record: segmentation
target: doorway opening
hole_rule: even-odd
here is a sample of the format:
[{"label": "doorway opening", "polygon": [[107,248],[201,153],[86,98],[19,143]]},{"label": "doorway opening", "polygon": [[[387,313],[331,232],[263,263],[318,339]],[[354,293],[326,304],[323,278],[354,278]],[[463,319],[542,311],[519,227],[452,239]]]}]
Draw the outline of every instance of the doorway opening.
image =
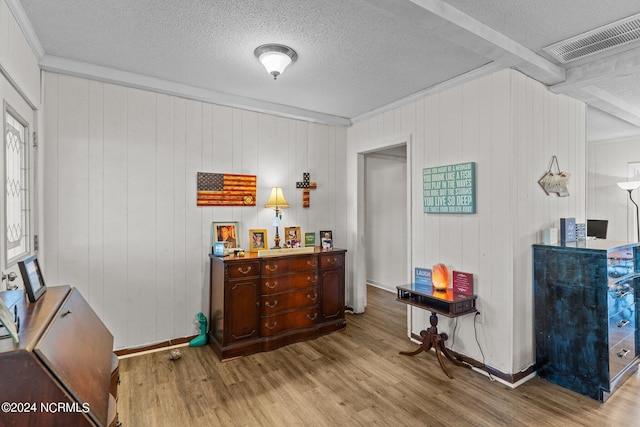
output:
[{"label": "doorway opening", "polygon": [[[368,278],[380,287],[391,290],[395,290],[396,285],[406,283],[411,278],[411,252],[412,244],[411,221],[411,196],[412,192],[411,179],[411,161],[412,143],[410,134],[389,140],[375,142],[361,146],[357,152],[357,225],[354,261],[354,300],[356,312],[363,312],[366,305],[366,291]],[[384,182],[380,175],[385,166],[390,167],[392,159],[399,164],[399,157],[403,157],[404,182]],[[368,274],[382,274],[377,270],[379,262],[385,264],[392,260],[396,263],[393,276],[379,276],[383,278],[368,277]],[[397,194],[390,195],[392,191],[396,193],[403,192],[405,197],[399,199],[402,206],[384,201],[396,198]],[[394,234],[393,241],[389,241],[390,237],[380,230],[384,229]],[[378,233],[381,239],[369,237],[368,233]],[[398,164],[391,168],[393,174],[398,175]],[[384,203],[385,214],[380,214],[379,206]],[[371,174],[371,169],[378,172],[367,178],[367,169]],[[376,247],[371,249],[367,246],[370,241]],[[368,264],[376,264],[369,272]],[[398,220],[398,215],[404,216],[404,220]]]}]

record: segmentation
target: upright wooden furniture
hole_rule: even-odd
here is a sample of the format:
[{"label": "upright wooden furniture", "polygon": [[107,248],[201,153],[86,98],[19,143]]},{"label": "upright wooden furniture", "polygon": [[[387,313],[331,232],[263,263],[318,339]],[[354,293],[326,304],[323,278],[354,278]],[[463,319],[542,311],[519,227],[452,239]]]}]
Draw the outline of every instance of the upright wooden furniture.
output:
[{"label": "upright wooden furniture", "polygon": [[449,336],[445,333],[438,333],[437,327],[438,323],[437,313],[449,317],[455,317],[476,312],[476,295],[465,295],[454,293],[452,289],[441,291],[436,290],[430,285],[414,283],[397,287],[397,300],[407,304],[431,311],[429,328],[420,332],[422,343],[415,351],[400,352],[400,354],[412,356],[434,348],[437,358],[442,370],[450,378],[454,378],[447,369],[442,358],[442,354],[453,363],[459,366],[470,367],[457,359],[445,346]]},{"label": "upright wooden furniture", "polygon": [[344,328],[346,324],[344,313],[345,275],[345,250],[322,251],[317,247],[314,253],[304,254],[289,254],[260,258],[253,254],[242,257],[218,257],[211,255],[210,310],[210,321],[209,342],[217,355],[222,360],[258,352],[272,350],[291,343],[309,339]]},{"label": "upright wooden furniture", "polygon": [[578,247],[575,243],[564,246],[554,245],[534,245],[533,250],[536,351],[537,375],[556,384],[604,402],[626,379],[638,370],[640,347],[638,308],[640,267],[640,246],[636,244],[620,243],[598,240],[587,240],[585,247]]},{"label": "upright wooden furniture", "polygon": [[0,418],[2,426],[70,426],[111,426],[117,424],[115,398],[110,392],[113,365],[113,337],[78,291],[67,286],[51,287],[35,303],[28,303],[22,290],[2,292],[0,296],[12,312],[15,305],[20,320],[19,343],[15,343],[11,338],[0,339],[0,402],[8,402],[15,405],[3,407]]}]

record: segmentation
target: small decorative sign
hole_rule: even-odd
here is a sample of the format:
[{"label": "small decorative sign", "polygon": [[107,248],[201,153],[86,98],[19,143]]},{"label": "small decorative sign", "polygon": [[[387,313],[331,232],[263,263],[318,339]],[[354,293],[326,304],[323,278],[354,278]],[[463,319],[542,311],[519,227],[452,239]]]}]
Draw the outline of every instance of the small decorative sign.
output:
[{"label": "small decorative sign", "polygon": [[570,243],[576,241],[576,225],[575,218],[560,218],[560,238],[561,244]]},{"label": "small decorative sign", "polygon": [[304,237],[305,239],[304,246],[307,247],[311,247],[315,246],[315,239],[316,235],[315,232],[306,232]]},{"label": "small decorative sign", "polygon": [[432,273],[431,269],[421,268],[415,268],[415,275],[414,282],[417,284],[431,285],[432,283]]},{"label": "small decorative sign", "polygon": [[476,184],[475,161],[465,163],[443,166],[428,168],[423,169],[423,185],[424,213],[449,213],[472,214],[476,213]]},{"label": "small decorative sign", "polygon": [[[557,158],[554,154],[548,169],[538,182],[548,196],[551,193],[555,193],[560,197],[564,197],[569,196],[568,187],[568,182],[571,175],[569,173],[560,171],[560,170]],[[556,173],[552,171],[554,162],[556,166]]]},{"label": "small decorative sign", "polygon": [[469,296],[473,296],[473,275],[469,273],[461,272],[457,271],[453,271],[453,292],[459,294]]}]

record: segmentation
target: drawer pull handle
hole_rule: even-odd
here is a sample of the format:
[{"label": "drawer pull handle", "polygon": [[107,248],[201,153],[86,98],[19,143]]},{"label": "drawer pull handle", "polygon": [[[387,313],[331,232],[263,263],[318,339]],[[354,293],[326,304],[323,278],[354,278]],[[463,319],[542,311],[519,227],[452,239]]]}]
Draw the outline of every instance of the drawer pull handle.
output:
[{"label": "drawer pull handle", "polygon": [[61,317],[64,317],[72,313],[72,310],[68,309],[66,312],[61,315]]},{"label": "drawer pull handle", "polygon": [[315,314],[310,315],[312,314],[307,314],[306,317],[310,320],[312,321],[316,319],[317,317],[317,313],[313,313]]},{"label": "drawer pull handle", "polygon": [[616,353],[619,358],[622,358],[626,356],[629,352],[629,350],[627,349],[622,349],[620,352]]},{"label": "drawer pull handle", "polygon": [[274,321],[273,325],[271,326],[267,323],[265,323],[265,327],[268,329],[273,330],[277,325],[277,321]]},{"label": "drawer pull handle", "polygon": [[307,279],[309,282],[314,283],[317,281],[317,275],[313,277],[313,280],[310,275],[309,277],[308,275]]},{"label": "drawer pull handle", "polygon": [[617,325],[618,328],[622,328],[628,325],[630,321],[625,319],[618,322]]},{"label": "drawer pull handle", "polygon": [[337,262],[337,258],[333,257],[335,258],[328,258],[327,261],[329,264],[335,264]]},{"label": "drawer pull handle", "polygon": [[316,301],[317,299],[318,294],[317,293],[312,296],[308,294],[307,293],[307,298],[312,301]]},{"label": "drawer pull handle", "polygon": [[273,284],[270,284],[270,282],[265,282],[265,286],[269,288],[269,289],[273,289],[278,286],[278,282],[276,281],[274,281]]},{"label": "drawer pull handle", "polygon": [[278,302],[276,299],[273,303],[271,303],[268,301],[265,302],[265,306],[267,306],[269,308],[273,308],[277,306]]},{"label": "drawer pull handle", "polygon": [[307,261],[307,265],[312,267],[316,267],[317,266],[317,262],[314,260],[312,261]]},{"label": "drawer pull handle", "polygon": [[245,275],[249,273],[250,272],[252,268],[251,266],[247,266],[246,270],[241,267],[238,267],[238,272]]},{"label": "drawer pull handle", "polygon": [[271,272],[275,272],[278,268],[278,267],[277,263],[275,266],[266,265],[265,268],[267,270]]}]

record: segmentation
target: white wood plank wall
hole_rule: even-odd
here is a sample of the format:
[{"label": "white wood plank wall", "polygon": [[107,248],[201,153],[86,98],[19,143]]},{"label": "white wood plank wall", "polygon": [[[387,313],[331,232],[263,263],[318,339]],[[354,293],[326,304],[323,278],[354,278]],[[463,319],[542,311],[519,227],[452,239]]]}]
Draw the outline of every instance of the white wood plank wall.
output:
[{"label": "white wood plank wall", "polygon": [[[213,221],[240,221],[241,242],[247,245],[249,228],[266,228],[273,239],[272,211],[263,207],[273,185],[283,186],[292,208],[286,210],[282,226],[300,226],[303,232],[333,229],[337,246],[346,246],[346,219],[342,209],[346,201],[346,129],[300,121],[51,73],[45,73],[44,88],[45,122],[43,144],[45,148],[44,173],[44,228],[42,238],[46,262],[43,267],[49,285],[68,284],[78,288],[115,336],[115,348],[130,348],[197,334],[196,313],[208,313],[208,255],[211,249],[210,227]],[[258,179],[257,207],[196,207],[196,176],[197,172],[256,174]],[[294,185],[307,170],[319,187],[311,193],[311,209],[302,209],[301,192]]]},{"label": "white wood plank wall", "polygon": [[[581,102],[551,93],[541,84],[513,70],[504,70],[424,98],[392,111],[356,123],[347,133],[349,156],[354,157],[359,147],[409,134],[413,140],[413,153],[409,160],[412,173],[412,267],[430,267],[439,262],[445,263],[452,269],[473,273],[483,323],[477,323],[478,336],[486,363],[505,373],[516,373],[526,369],[535,362],[533,329],[532,268],[532,244],[539,242],[542,229],[559,225],[559,217],[575,216],[579,222],[585,220],[585,105]],[[422,168],[476,161],[477,215],[444,215],[424,214],[422,204]],[[552,155],[557,155],[562,169],[572,174],[569,187],[570,197],[546,196],[537,182],[548,167]],[[484,360],[476,342],[473,315],[458,319],[454,349],[477,360]],[[428,312],[416,309],[411,316],[414,334],[428,326]],[[453,322],[441,317],[441,329],[448,332],[452,343]],[[349,228],[356,230],[355,206],[350,204]],[[354,198],[358,188],[349,180],[350,193]],[[353,238],[350,249],[358,245]],[[350,166],[357,162],[351,157]]]},{"label": "white wood plank wall", "polygon": [[12,82],[24,95],[32,104],[37,106],[40,102],[40,71],[37,57],[29,45],[6,1],[0,0],[0,67]]}]

